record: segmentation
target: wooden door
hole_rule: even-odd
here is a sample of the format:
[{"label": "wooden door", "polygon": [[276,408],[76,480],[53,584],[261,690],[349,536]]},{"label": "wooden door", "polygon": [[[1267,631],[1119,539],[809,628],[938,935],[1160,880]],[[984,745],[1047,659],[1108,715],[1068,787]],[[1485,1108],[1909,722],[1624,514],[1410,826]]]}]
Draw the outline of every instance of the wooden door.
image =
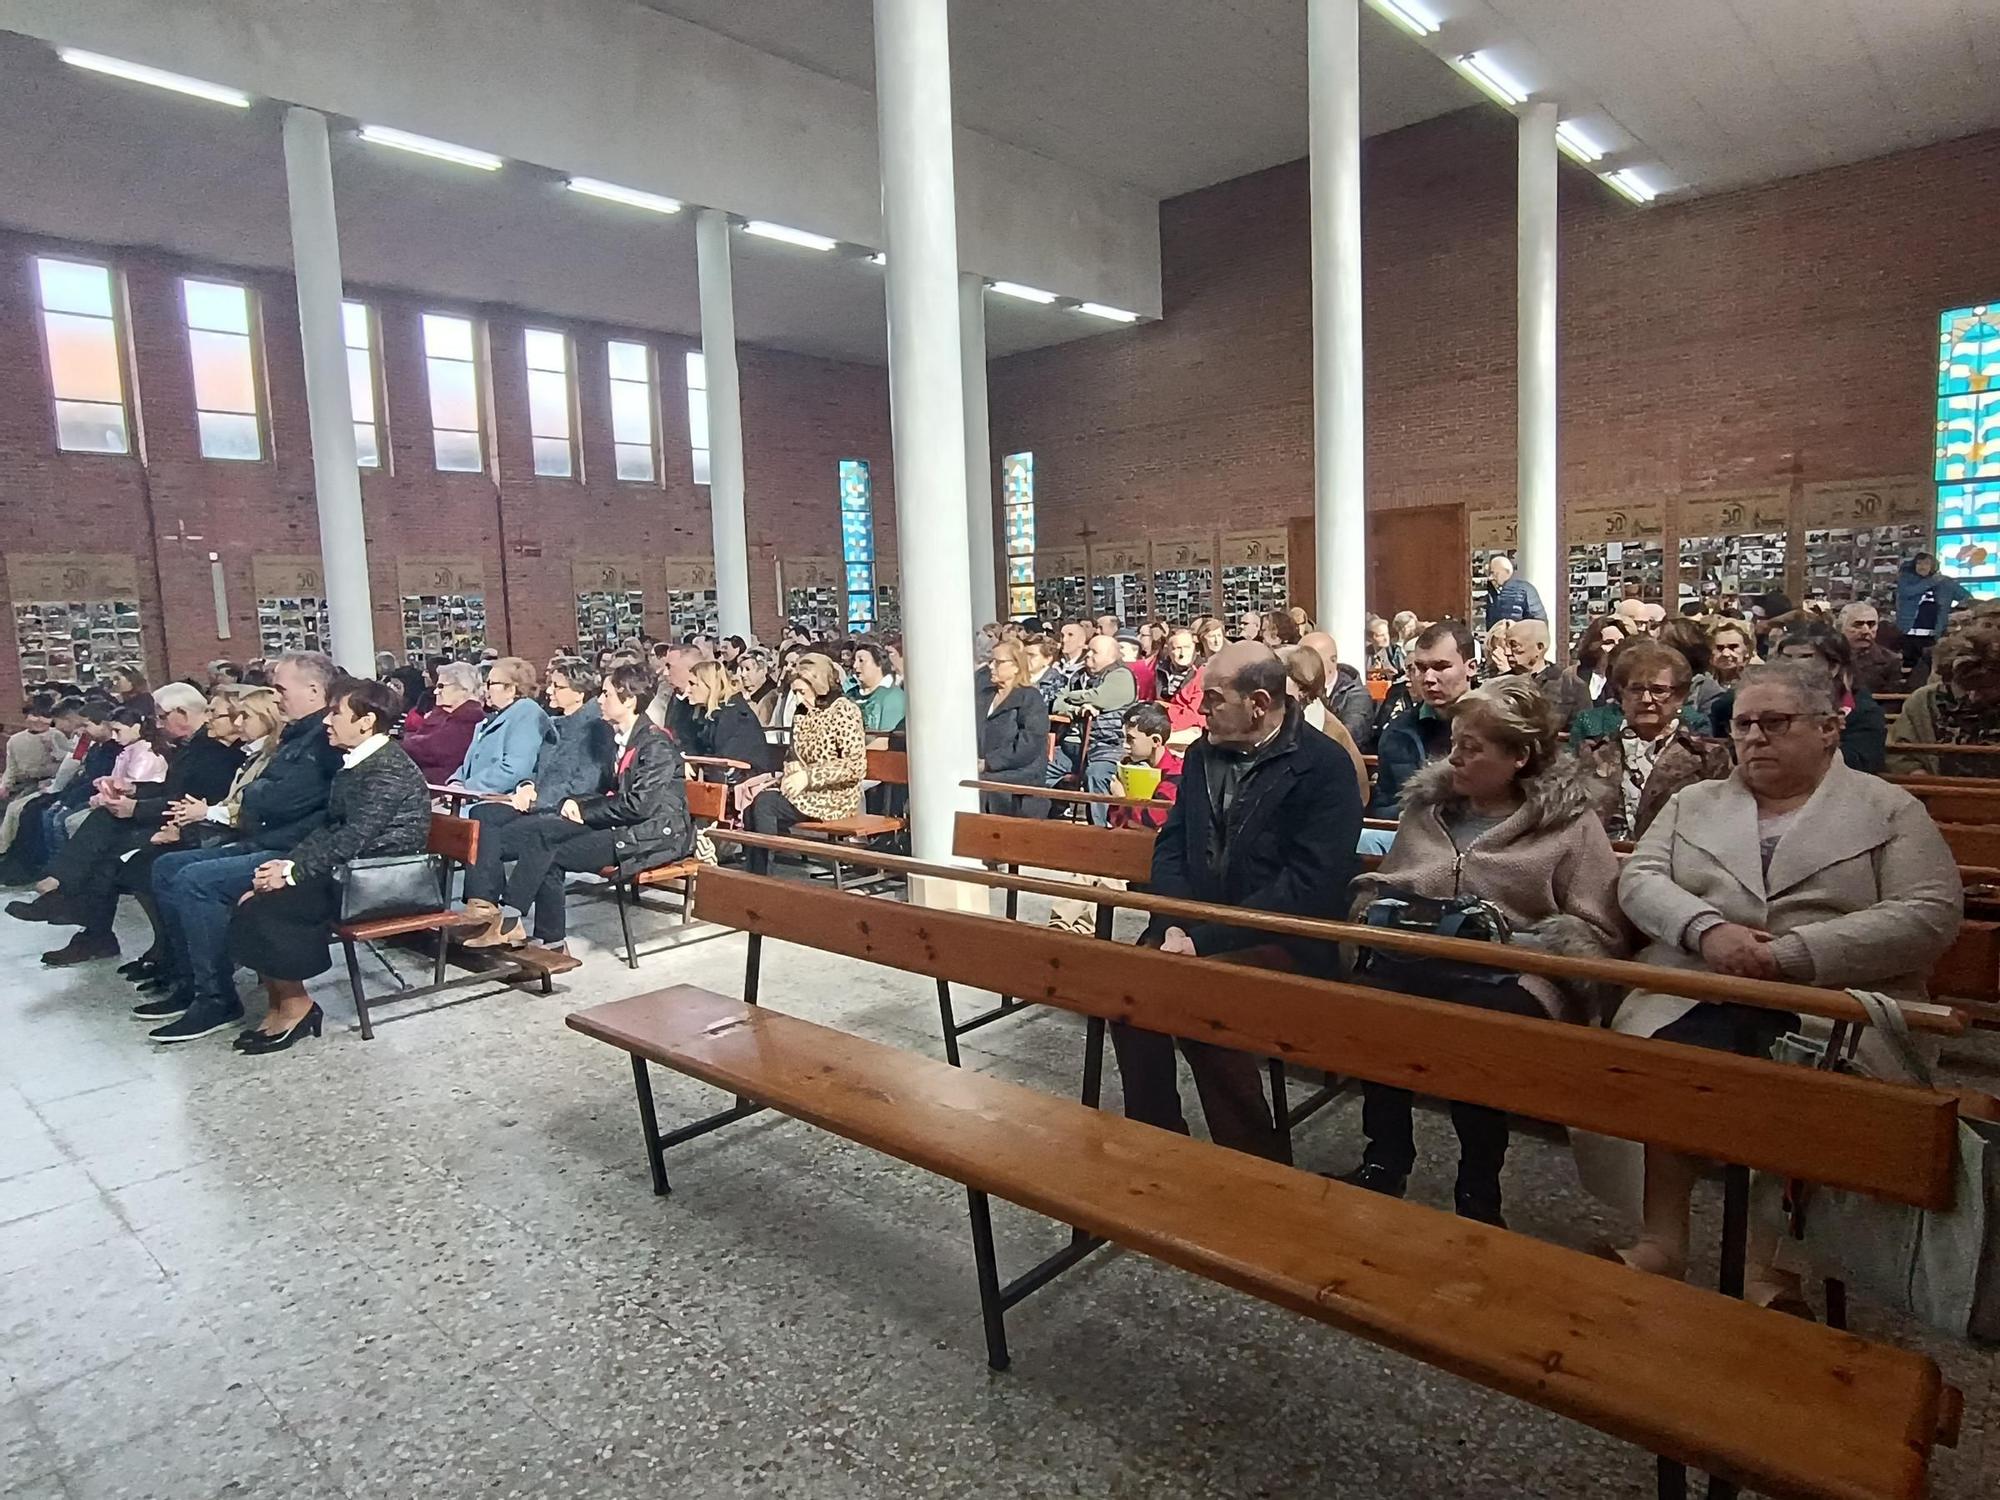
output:
[{"label": "wooden door", "polygon": [[1389,617],[1399,610],[1410,609],[1426,622],[1460,615],[1464,609],[1469,549],[1466,509],[1461,503],[1371,511],[1368,516],[1367,572],[1369,613]]},{"label": "wooden door", "polygon": [[1287,565],[1288,603],[1304,609],[1309,617],[1317,619],[1315,525],[1313,515],[1291,517],[1287,523]]}]

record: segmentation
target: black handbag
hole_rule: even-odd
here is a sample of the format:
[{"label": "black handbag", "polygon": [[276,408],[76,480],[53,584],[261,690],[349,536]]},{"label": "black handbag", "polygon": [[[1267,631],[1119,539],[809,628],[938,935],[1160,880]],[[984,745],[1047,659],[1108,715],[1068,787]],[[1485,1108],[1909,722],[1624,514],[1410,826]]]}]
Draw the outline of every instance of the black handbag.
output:
[{"label": "black handbag", "polygon": [[[1358,950],[1355,969],[1377,987],[1430,998],[1472,1000],[1489,993],[1497,994],[1518,983],[1517,971],[1366,946]],[[1512,935],[1506,916],[1491,903],[1471,898],[1428,898],[1400,888],[1388,887],[1367,907],[1364,920],[1369,927],[1477,941],[1508,943]]]},{"label": "black handbag", "polygon": [[338,922],[345,925],[390,918],[437,913],[446,909],[443,863],[438,856],[431,854],[359,857],[335,869],[332,877],[340,895]]}]

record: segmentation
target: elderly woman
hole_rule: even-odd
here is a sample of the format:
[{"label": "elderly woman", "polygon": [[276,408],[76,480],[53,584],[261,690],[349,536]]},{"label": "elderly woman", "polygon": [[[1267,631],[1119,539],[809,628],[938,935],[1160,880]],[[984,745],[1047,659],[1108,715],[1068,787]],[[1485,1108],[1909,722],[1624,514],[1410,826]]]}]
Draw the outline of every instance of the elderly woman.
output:
[{"label": "elderly woman", "polygon": [[344,757],[329,790],[325,822],[299,841],[287,856],[266,861],[254,870],[251,893],[231,914],[228,949],[234,961],[257,972],[266,988],[270,1006],[261,1024],[240,1034],[237,1049],[251,1056],[285,1050],[307,1035],[320,1036],[323,1013],[307,994],[305,982],[331,968],[330,935],[342,898],[334,873],[355,858],[422,854],[428,844],[431,802],[423,773],[390,735],[401,706],[398,696],[381,682],[349,680],[336,685],[325,721],[327,740]]},{"label": "elderly woman", "polygon": [[[747,826],[757,833],[784,834],[799,822],[854,817],[861,812],[861,785],[866,773],[865,735],[859,706],[842,695],[840,673],[832,659],[818,652],[804,654],[793,668],[788,686],[798,706],[791,723],[791,736],[779,786],[762,790],[748,808]],[[757,857],[752,864],[761,869],[766,861]]]},{"label": "elderly woman", "polygon": [[429,713],[410,712],[403,722],[402,747],[431,784],[445,784],[463,763],[475,731],[484,716],[479,673],[475,667],[463,662],[446,662],[437,667],[435,675],[435,708]]},{"label": "elderly woman", "polygon": [[[1980,615],[1947,633],[1935,648],[1933,679],[1911,692],[1888,735],[1888,744],[2000,745],[2000,615]],[[1887,769],[1898,774],[1989,776],[2000,774],[2000,757],[1971,755],[1891,753]]]},{"label": "elderly woman", "polygon": [[1480,676],[1484,681],[1511,674],[1515,670],[1512,641],[1512,622],[1503,620],[1497,622],[1486,631],[1483,642],[1483,651]]},{"label": "elderly woman", "polygon": [[1571,729],[1571,750],[1602,789],[1602,813],[1612,839],[1640,837],[1676,791],[1695,782],[1727,776],[1731,768],[1730,748],[1722,741],[1698,735],[1682,716],[1693,672],[1680,652],[1637,636],[1613,653],[1610,678],[1616,700],[1581,714]]},{"label": "elderly woman", "polygon": [[1612,698],[1614,691],[1610,676],[1611,655],[1629,634],[1624,620],[1607,614],[1590,620],[1576,641],[1572,654],[1574,666],[1548,691],[1563,727],[1573,734],[1575,721],[1593,707],[1603,705]]},{"label": "elderly woman", "polygon": [[[1825,674],[1803,663],[1783,660],[1747,667],[1739,683],[1730,728],[1740,762],[1731,776],[1688,787],[1661,812],[1626,863],[1617,888],[1625,913],[1651,942],[1638,957],[1647,964],[1839,988],[1861,986],[1904,1000],[1922,1000],[1929,966],[1951,944],[1962,918],[1962,894],[1953,855],[1920,803],[1899,787],[1847,767],[1837,754],[1841,723]],[[1618,1032],[1761,1056],[1798,1018],[1767,1010],[1635,992],[1620,1005],[1612,1025]],[[1644,1152],[1643,1235],[1618,1257],[1640,1269],[1680,1277],[1687,1267],[1689,1198],[1699,1165],[1686,1157],[1648,1147]],[[1766,1304],[1782,1294],[1769,1280],[1754,1292]]]},{"label": "elderly woman", "polygon": [[[987,684],[977,697],[978,721],[979,779],[1040,790],[1045,786],[1049,745],[1049,720],[1046,702],[1037,687],[1029,681],[1028,655],[1022,646],[1005,639],[996,645],[986,666]],[[981,811],[1006,816],[1043,816],[1047,802],[1024,793],[981,792]]]},{"label": "elderly woman", "polygon": [[[1695,710],[1707,720],[1717,699],[1732,691],[1743,670],[1755,659],[1755,643],[1750,627],[1740,620],[1721,618],[1708,627],[1705,664],[1690,654],[1690,663],[1697,669],[1688,699]],[[1713,732],[1726,733],[1726,726]],[[1663,644],[1676,644],[1670,639]]]},{"label": "elderly woman", "polygon": [[556,740],[555,728],[536,697],[539,687],[537,669],[520,657],[503,657],[492,664],[482,695],[489,712],[477,722],[463,759],[450,776],[451,784],[484,793],[510,793],[533,779],[542,752]]},{"label": "elderly woman", "polygon": [[[1556,713],[1539,689],[1516,677],[1480,685],[1452,707],[1450,758],[1421,770],[1405,787],[1397,837],[1376,873],[1358,878],[1358,912],[1378,897],[1404,893],[1435,899],[1476,898],[1499,908],[1517,943],[1573,956],[1617,957],[1629,948],[1629,930],[1615,902],[1619,862],[1592,807],[1593,791],[1581,767],[1559,753]],[[1589,1020],[1585,999],[1541,977],[1492,971],[1484,984],[1467,984],[1460,970],[1439,971],[1430,964],[1376,953],[1364,968],[1361,982],[1526,1016],[1573,1021]],[[1461,1145],[1455,1199],[1460,1216],[1501,1224],[1500,1174],[1509,1138],[1503,1111],[1455,1102],[1450,1109]],[[1366,1083],[1362,1118],[1367,1141],[1362,1164],[1342,1180],[1400,1198],[1416,1158],[1409,1091]]]}]

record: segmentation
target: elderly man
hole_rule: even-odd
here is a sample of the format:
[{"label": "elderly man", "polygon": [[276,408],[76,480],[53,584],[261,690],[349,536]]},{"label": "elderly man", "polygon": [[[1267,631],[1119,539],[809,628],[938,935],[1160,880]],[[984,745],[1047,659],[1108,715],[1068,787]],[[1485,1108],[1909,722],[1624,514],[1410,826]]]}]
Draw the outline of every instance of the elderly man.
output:
[{"label": "elderly man", "polygon": [[1880,644],[1878,637],[1880,620],[1879,611],[1873,603],[1863,600],[1849,603],[1838,613],[1837,622],[1852,651],[1854,681],[1872,695],[1904,691],[1905,672],[1902,655]]},{"label": "elderly man", "polygon": [[1377,706],[1359,670],[1340,661],[1334,637],[1328,632],[1316,630],[1303,635],[1300,645],[1314,652],[1320,658],[1325,670],[1327,686],[1324,702],[1326,709],[1347,729],[1361,754],[1371,753],[1375,743]]},{"label": "elderly man", "polygon": [[1498,623],[1522,620],[1546,621],[1548,616],[1538,592],[1531,583],[1516,576],[1515,564],[1509,555],[1496,552],[1488,560],[1487,571],[1489,590],[1486,608],[1486,626],[1489,631]]},{"label": "elderly man", "polygon": [[1513,623],[1508,634],[1512,674],[1528,678],[1553,700],[1557,697],[1564,674],[1563,669],[1549,658],[1550,641],[1549,628],[1545,621],[1531,619]]},{"label": "elderly man", "polygon": [[1613,616],[1626,628],[1628,635],[1643,635],[1650,637],[1656,635],[1665,617],[1664,607],[1658,603],[1634,598],[1627,598],[1620,601],[1613,610]]},{"label": "elderly man", "polygon": [[[1362,819],[1358,788],[1345,752],[1304,722],[1302,710],[1288,696],[1286,667],[1273,651],[1257,642],[1227,645],[1206,664],[1203,689],[1208,731],[1185,755],[1180,792],[1155,843],[1149,886],[1155,894],[1265,912],[1314,917],[1338,916],[1358,864],[1353,852]],[[1210,1044],[1183,1040],[1179,1045],[1189,1064],[1211,1136],[1217,1143],[1279,1160],[1286,1153],[1262,1087],[1260,1059]],[[1186,1134],[1175,1071],[1175,1041],[1166,1036],[1114,1022],[1111,1029],[1129,1117]],[[1181,924],[1156,915],[1139,941],[1167,952],[1201,956],[1246,952],[1274,942],[1267,933],[1215,923]],[[1319,975],[1334,973],[1338,960],[1325,943],[1288,941],[1284,944],[1290,964]]]},{"label": "elderly man", "polygon": [[656,686],[651,701],[644,706],[644,715],[655,725],[665,729],[683,754],[699,753],[699,721],[688,695],[693,684],[692,669],[703,657],[694,646],[673,646],[659,653]]},{"label": "elderly man", "polygon": [[[1121,663],[1119,645],[1112,636],[1092,636],[1084,655],[1082,676],[1055,700],[1054,713],[1070,718],[1049,761],[1047,786],[1056,787],[1081,767],[1084,791],[1111,793],[1124,751],[1124,712],[1138,699],[1136,681],[1130,668]],[[1108,806],[1092,803],[1089,820],[1101,826],[1108,824]]]}]

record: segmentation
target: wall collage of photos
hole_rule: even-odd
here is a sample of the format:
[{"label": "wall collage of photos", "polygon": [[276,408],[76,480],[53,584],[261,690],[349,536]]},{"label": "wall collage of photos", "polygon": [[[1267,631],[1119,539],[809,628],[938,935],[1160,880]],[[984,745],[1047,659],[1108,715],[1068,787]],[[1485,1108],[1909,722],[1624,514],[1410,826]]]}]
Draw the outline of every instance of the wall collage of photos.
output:
[{"label": "wall collage of photos", "polygon": [[7,566],[22,683],[71,682],[85,686],[98,682],[114,667],[146,668],[136,558],[117,555],[22,555],[9,556]]},{"label": "wall collage of photos", "polygon": [[288,651],[330,652],[332,643],[322,568],[318,556],[260,556],[253,559],[252,570],[256,597],[259,655],[269,659]]},{"label": "wall collage of photos", "polygon": [[602,649],[638,640],[647,631],[647,609],[643,575],[635,565],[616,559],[578,560],[572,564],[577,640],[578,653],[589,658]]},{"label": "wall collage of photos", "polygon": [[483,563],[475,558],[406,559],[398,563],[398,587],[401,616],[404,660],[417,664],[430,657],[476,658],[486,645],[488,627]]}]

